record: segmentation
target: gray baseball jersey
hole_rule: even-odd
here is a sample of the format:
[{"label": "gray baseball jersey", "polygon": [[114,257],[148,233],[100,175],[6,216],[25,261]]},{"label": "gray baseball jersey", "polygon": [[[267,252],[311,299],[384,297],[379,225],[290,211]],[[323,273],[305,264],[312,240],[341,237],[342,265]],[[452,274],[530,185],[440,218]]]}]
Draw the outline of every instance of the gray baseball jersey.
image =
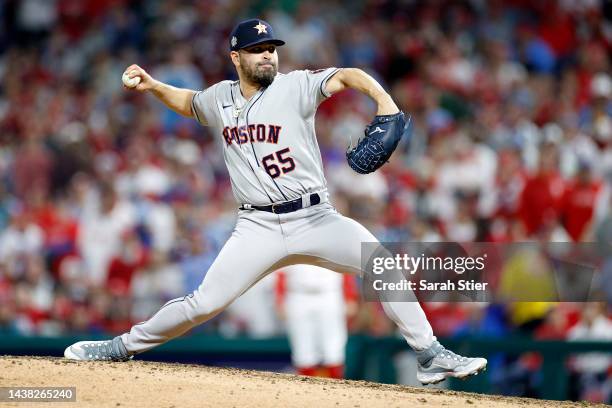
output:
[{"label": "gray baseball jersey", "polygon": [[238,81],[222,81],[194,95],[192,109],[195,117],[203,125],[211,126],[218,142],[222,147],[223,154],[230,176],[234,195],[239,204],[264,205],[298,198],[308,193],[324,190],[326,186],[320,153],[315,133],[315,114],[318,106],[328,95],[324,91],[326,82],[339,69],[329,68],[315,71],[301,70],[286,74],[278,73],[272,84],[254,94],[248,101],[242,96]]}]

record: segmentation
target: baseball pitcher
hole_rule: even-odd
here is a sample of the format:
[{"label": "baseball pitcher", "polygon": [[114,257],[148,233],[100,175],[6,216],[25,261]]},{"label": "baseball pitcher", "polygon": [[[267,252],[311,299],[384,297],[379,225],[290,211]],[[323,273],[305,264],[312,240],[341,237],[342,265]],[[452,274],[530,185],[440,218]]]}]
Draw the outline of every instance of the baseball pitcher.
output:
[{"label": "baseball pitcher", "polygon": [[[315,115],[318,105],[333,94],[351,88],[371,97],[377,104],[377,115],[366,129],[366,137],[347,154],[349,165],[360,174],[374,171],[386,162],[402,137],[410,133],[410,122],[380,85],[362,70],[351,68],[332,68],[279,73],[277,48],[285,43],[274,36],[271,25],[262,20],[254,19],[238,23],[229,37],[229,55],[238,75],[238,81],[222,81],[202,91],[179,89],[157,81],[138,65],[130,65],[124,74],[131,89],[152,94],[172,110],[211,128],[229,171],[233,192],[239,208],[238,219],[233,233],[206,274],[199,288],[187,296],[169,301],[148,320],[133,326],[130,331],[108,341],[80,341],[65,349],[65,357],[77,360],[101,360],[122,361],[162,344],[211,319],[266,275],[282,267],[297,264],[311,264],[342,272],[361,274],[361,242],[377,242],[375,237],[359,223],[338,213],[329,201],[321,158],[315,133]],[[425,384],[440,382],[448,377],[465,377],[482,371],[488,362],[484,359],[462,357],[444,348],[437,340],[418,302],[389,302],[382,298],[383,309],[397,325],[405,340],[416,351],[418,362],[417,379]]]}]

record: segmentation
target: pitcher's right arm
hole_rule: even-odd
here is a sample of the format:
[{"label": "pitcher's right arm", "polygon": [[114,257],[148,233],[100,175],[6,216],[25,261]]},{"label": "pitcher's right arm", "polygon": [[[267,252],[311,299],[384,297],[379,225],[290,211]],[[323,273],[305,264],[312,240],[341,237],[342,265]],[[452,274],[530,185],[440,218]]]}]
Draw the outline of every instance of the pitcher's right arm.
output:
[{"label": "pitcher's right arm", "polygon": [[186,117],[194,118],[192,107],[192,100],[197,91],[186,89],[178,88],[164,83],[155,79],[142,68],[136,64],[132,64],[125,70],[129,78],[140,77],[142,81],[135,87],[129,88],[124,85],[125,89],[131,89],[143,92],[148,91],[156,97],[170,109]]}]

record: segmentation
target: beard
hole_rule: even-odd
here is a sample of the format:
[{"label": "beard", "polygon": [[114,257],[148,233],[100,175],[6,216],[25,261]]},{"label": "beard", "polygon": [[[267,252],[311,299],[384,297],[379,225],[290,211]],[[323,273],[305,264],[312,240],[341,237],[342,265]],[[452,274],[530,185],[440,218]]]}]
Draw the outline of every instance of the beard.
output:
[{"label": "beard", "polygon": [[266,65],[263,63],[256,64],[252,66],[245,65],[241,65],[245,78],[250,82],[257,84],[265,88],[272,84],[274,80],[277,73],[277,65],[271,61],[268,63],[272,65],[272,69],[260,67],[260,65]]}]

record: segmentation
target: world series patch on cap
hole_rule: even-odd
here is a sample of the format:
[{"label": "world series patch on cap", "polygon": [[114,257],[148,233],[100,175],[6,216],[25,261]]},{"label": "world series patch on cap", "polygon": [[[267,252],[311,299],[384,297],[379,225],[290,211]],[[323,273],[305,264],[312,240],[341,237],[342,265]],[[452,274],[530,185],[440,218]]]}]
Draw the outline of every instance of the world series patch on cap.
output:
[{"label": "world series patch on cap", "polygon": [[270,43],[281,47],[285,42],[275,37],[273,30],[270,24],[261,19],[251,19],[239,23],[232,31],[230,38],[230,50],[235,51],[262,43]]}]

